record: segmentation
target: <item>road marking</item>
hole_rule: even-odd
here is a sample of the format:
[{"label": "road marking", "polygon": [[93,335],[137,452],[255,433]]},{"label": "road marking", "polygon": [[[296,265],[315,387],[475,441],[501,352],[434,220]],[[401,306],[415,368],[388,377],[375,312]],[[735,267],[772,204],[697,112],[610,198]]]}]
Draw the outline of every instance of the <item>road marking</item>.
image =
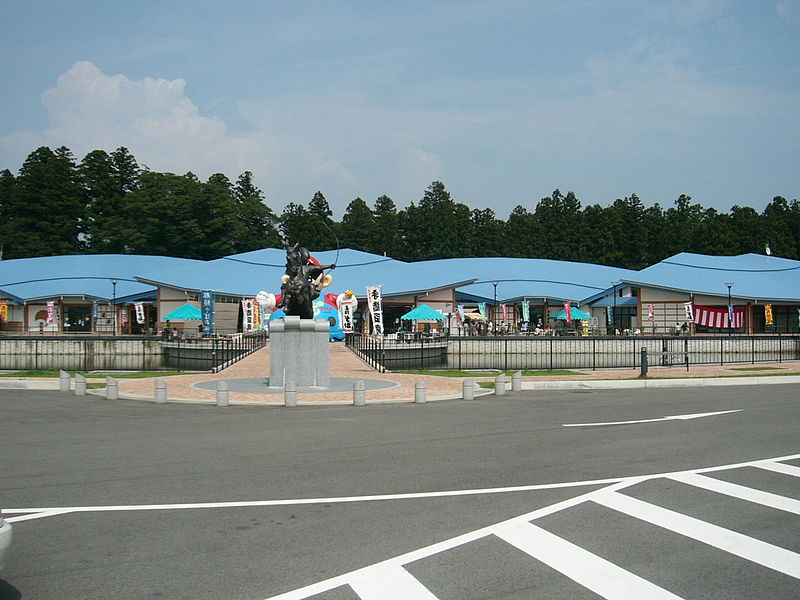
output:
[{"label": "road marking", "polygon": [[[799,471],[796,467],[781,465],[779,461],[786,461],[800,459],[800,453],[778,457],[717,466],[639,476],[633,476],[570,482],[491,488],[411,493],[362,496],[271,500],[194,503],[81,506],[65,507],[7,508],[0,509],[0,515],[31,513],[23,520],[28,520],[72,513],[171,510],[287,506],[405,500],[523,492],[584,487],[614,484],[624,482],[634,482],[666,477],[682,473],[708,473],[746,467],[755,467],[782,472],[781,466]],[[21,521],[22,517],[10,517]]]},{"label": "road marking", "polygon": [[[581,504],[591,499],[599,490],[595,490],[540,509],[479,529],[406,553],[354,571],[271,597],[267,600],[303,600],[356,581],[380,577],[386,568],[394,568],[408,564],[486,537],[493,534],[499,529],[543,517]],[[602,490],[619,490],[644,480],[632,477],[630,481],[619,482]]]},{"label": "road marking", "polygon": [[738,412],[743,409],[691,414],[667,416],[651,419],[632,420],[626,421],[604,422],[569,424],[563,424],[564,427],[582,427],[599,426],[620,425],[662,422],[673,420],[687,420]]},{"label": "road marking", "polygon": [[566,540],[530,523],[518,523],[511,527],[498,528],[495,535],[541,562],[560,572],[584,587],[609,600],[639,600],[643,598],[655,600],[679,600],[680,597]]},{"label": "road marking", "polygon": [[386,566],[374,570],[367,576],[355,577],[349,581],[350,586],[361,600],[437,600],[437,597],[433,594],[401,566]]},{"label": "road marking", "polygon": [[800,477],[800,467],[784,464],[777,462],[765,462],[753,466],[755,466],[762,469],[796,477]]},{"label": "road marking", "polygon": [[672,480],[733,497],[795,514],[800,514],[800,500],[794,499],[763,491],[692,473],[669,475]]},{"label": "road marking", "polygon": [[771,569],[800,579],[800,555],[785,549],[716,525],[615,492],[596,494],[592,501],[606,507],[696,540]]}]

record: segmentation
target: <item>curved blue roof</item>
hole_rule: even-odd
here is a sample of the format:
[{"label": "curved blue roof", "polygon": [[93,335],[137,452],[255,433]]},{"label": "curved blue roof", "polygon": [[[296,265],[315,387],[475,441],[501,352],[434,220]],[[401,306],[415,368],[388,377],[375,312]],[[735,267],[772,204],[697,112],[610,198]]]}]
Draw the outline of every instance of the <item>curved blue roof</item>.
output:
[{"label": "curved blue roof", "polygon": [[487,257],[483,258],[459,258],[443,259],[414,263],[441,271],[467,275],[476,279],[475,283],[459,286],[459,294],[465,298],[483,301],[493,301],[495,292],[493,282],[497,282],[497,300],[504,303],[525,300],[579,301],[607,289],[613,281],[634,275],[635,271],[602,265],[545,259]]},{"label": "curved blue roof", "polygon": [[727,283],[732,283],[731,294],[733,298],[757,301],[798,301],[800,297],[800,261],[757,254],[749,254],[734,256],[712,256],[688,253],[680,253],[643,270],[623,280],[642,286],[677,290],[702,295],[727,297],[728,291]]},{"label": "curved blue roof", "polygon": [[[83,297],[93,299],[110,300],[114,297],[119,300],[148,293],[155,293],[154,287],[137,281],[135,277],[143,271],[170,270],[180,265],[203,262],[189,259],[143,255],[71,255],[0,260],[0,296],[6,296],[19,302],[26,300],[41,300],[63,297]],[[117,281],[116,289],[111,281]]]},{"label": "curved blue roof", "polygon": [[[214,290],[218,293],[251,297],[263,290],[277,294],[280,290],[281,278],[285,272],[286,252],[281,249],[268,248],[222,258],[204,263],[187,265],[167,272],[144,275],[138,278],[142,282],[191,291]],[[382,295],[386,297],[423,293],[433,289],[448,287],[474,280],[472,276],[460,277],[451,270],[441,270],[428,267],[423,263],[407,263],[387,257],[349,249],[337,250],[311,253],[323,265],[336,263],[336,268],[329,273],[334,277],[330,290],[353,290],[357,296],[366,296],[366,286],[382,285]]]}]

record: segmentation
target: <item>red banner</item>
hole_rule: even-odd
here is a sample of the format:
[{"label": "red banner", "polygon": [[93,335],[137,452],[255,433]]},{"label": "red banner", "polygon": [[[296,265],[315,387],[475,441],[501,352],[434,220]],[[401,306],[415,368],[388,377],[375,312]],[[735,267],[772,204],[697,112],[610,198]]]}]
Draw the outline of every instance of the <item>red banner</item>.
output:
[{"label": "red banner", "polygon": [[[729,321],[728,310],[725,308],[714,308],[699,306],[694,306],[695,323],[705,326],[724,329],[729,327]],[[743,326],[743,315],[744,311],[740,309],[733,311],[733,319],[732,328],[740,328]]]}]

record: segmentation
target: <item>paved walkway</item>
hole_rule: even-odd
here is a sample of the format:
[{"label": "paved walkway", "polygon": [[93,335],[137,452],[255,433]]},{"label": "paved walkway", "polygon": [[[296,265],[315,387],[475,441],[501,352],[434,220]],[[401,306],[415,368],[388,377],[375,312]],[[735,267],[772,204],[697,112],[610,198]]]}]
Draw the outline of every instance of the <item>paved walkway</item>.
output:
[{"label": "paved walkway", "polygon": [[[800,382],[800,361],[777,363],[691,366],[688,372],[685,367],[650,367],[648,381],[639,380],[639,369],[572,370],[581,374],[523,378],[523,389],[579,387],[625,387],[651,385],[664,382],[661,378],[670,378],[673,385],[702,384],[701,378],[716,378],[728,376],[756,375],[760,377],[730,379],[729,383],[752,384],[786,382]],[[462,392],[462,379],[458,378],[389,373],[379,373],[367,365],[342,344],[330,344],[330,376],[359,379],[378,379],[394,383],[393,387],[366,391],[367,403],[413,401],[417,382],[426,381],[428,400],[460,397]],[[268,378],[269,372],[269,351],[267,346],[217,374],[203,373],[180,375],[161,378],[167,385],[168,401],[210,403],[216,403],[216,390],[197,387],[198,383],[228,379]],[[124,398],[154,399],[155,393],[155,378],[138,379],[118,379],[120,396]],[[284,401],[283,393],[256,393],[230,391],[230,404],[282,405]],[[352,390],[341,392],[298,394],[298,404],[351,404],[353,399]],[[10,380],[2,377],[0,384],[3,388],[21,388],[58,389],[58,380]],[[761,375],[779,375],[795,375],[795,377],[761,377]],[[476,377],[476,381],[493,381],[493,377]],[[105,382],[104,378],[95,381]]]},{"label": "paved walkway", "polygon": [[[428,400],[461,397],[463,380],[458,378],[389,373],[379,373],[365,363],[342,344],[330,344],[330,376],[360,379],[379,379],[393,382],[395,387],[366,391],[367,403],[409,401],[414,400],[415,384],[425,380]],[[198,382],[229,379],[269,377],[269,350],[264,348],[216,374],[207,373],[175,376],[163,378],[168,387],[168,399],[202,401],[212,403],[216,401],[216,391],[197,387]],[[754,365],[699,366],[691,367],[688,373],[684,367],[659,368],[651,367],[648,375],[653,378],[703,378],[749,374],[739,369],[761,368],[768,367],[767,371],[752,371],[754,375],[775,373],[800,374],[800,361]],[[603,380],[638,380],[639,369],[610,369],[606,370],[574,370],[581,375],[536,377],[524,377],[525,388],[529,387],[531,382],[546,382],[571,381],[576,383]],[[353,399],[352,391],[329,393],[298,394],[298,404],[350,404]],[[121,396],[153,398],[154,394],[154,383],[153,379],[133,380],[120,379],[119,388]],[[230,392],[230,404],[283,404],[283,394],[269,394]],[[475,377],[479,381],[493,381],[493,377]]]}]

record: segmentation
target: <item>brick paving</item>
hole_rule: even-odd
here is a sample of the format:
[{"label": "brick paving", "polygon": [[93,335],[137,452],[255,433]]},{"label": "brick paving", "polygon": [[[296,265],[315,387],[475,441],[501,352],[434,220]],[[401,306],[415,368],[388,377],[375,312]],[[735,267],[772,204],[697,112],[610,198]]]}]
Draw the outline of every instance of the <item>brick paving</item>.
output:
[{"label": "brick paving", "polygon": [[[409,401],[414,400],[415,384],[419,381],[426,381],[428,400],[460,396],[462,389],[462,379],[458,378],[391,373],[379,373],[365,363],[342,344],[330,344],[330,376],[360,379],[379,379],[393,382],[395,387],[366,391],[367,403]],[[187,401],[215,403],[217,391],[195,387],[200,382],[229,379],[269,377],[269,350],[267,346],[218,373],[200,373],[160,378],[167,383],[167,393],[170,401]],[[800,360],[781,363],[692,366],[687,373],[686,367],[650,367],[649,378],[682,378],[713,377],[749,374],[741,369],[768,367],[768,370],[751,372],[758,375],[781,374],[800,374]],[[639,369],[622,369],[586,370],[574,369],[579,375],[557,375],[541,377],[526,377],[525,380],[574,381],[637,379],[639,375]],[[119,379],[119,392],[122,397],[154,398],[155,379]],[[284,401],[282,393],[248,393],[230,391],[230,404],[249,404],[282,405]],[[342,392],[298,394],[298,404],[351,404],[353,399],[352,391]],[[492,381],[493,377],[475,377],[479,381]]]}]

